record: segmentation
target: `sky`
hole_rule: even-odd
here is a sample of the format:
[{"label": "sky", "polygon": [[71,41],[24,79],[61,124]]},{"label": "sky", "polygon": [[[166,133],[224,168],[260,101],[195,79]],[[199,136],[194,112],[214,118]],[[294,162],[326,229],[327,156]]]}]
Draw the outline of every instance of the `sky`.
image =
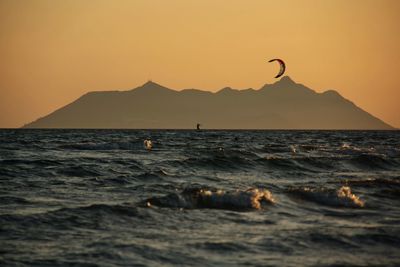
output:
[{"label": "sky", "polygon": [[286,74],[294,80],[320,92],[333,89],[363,109],[395,127],[400,127],[400,0],[273,0],[92,0],[0,0],[0,128],[20,127],[73,101],[89,91],[129,90],[139,86],[150,80],[177,90],[193,88],[215,92],[226,86],[238,89],[257,88],[276,82],[274,78],[279,69],[278,63],[267,63],[270,58],[282,58],[287,64]]}]

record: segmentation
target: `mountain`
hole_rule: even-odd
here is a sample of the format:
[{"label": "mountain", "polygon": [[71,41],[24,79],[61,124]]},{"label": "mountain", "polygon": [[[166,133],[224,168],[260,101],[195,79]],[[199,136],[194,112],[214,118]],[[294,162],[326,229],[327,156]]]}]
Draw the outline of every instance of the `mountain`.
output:
[{"label": "mountain", "polygon": [[170,89],[150,81],[139,87],[128,91],[113,91],[89,92],[78,99],[46,116],[24,126],[24,128],[148,128],[188,129],[193,128],[200,122],[203,128],[214,129],[393,129],[391,126],[358,107],[335,91],[331,90],[322,93],[318,93],[309,88],[297,83],[286,76],[273,84],[264,86],[258,90],[251,89],[237,90],[227,87],[215,93],[193,89],[187,89],[180,91]]}]

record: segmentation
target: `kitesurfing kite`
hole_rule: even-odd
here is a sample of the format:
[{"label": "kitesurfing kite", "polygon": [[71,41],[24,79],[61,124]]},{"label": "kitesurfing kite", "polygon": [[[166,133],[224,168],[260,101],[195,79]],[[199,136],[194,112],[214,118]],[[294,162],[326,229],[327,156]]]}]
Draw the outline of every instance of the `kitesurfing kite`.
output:
[{"label": "kitesurfing kite", "polygon": [[267,62],[279,61],[278,62],[280,65],[280,69],[279,73],[274,77],[277,78],[278,78],[284,74],[286,67],[284,61],[280,59],[272,59]]}]

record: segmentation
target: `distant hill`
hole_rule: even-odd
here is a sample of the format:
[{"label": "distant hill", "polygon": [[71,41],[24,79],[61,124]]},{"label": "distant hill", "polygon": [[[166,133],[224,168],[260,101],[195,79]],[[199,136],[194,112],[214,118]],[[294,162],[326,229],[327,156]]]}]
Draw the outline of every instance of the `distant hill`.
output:
[{"label": "distant hill", "polygon": [[335,91],[331,90],[322,93],[318,93],[300,84],[294,82],[286,75],[279,81],[273,84],[264,86],[258,90],[251,89],[237,90],[227,87],[215,93],[193,89],[188,89],[180,91],[172,90],[153,82],[148,82],[137,88],[127,91],[113,91],[89,92],[73,102],[55,111],[50,114],[24,126],[24,128],[135,128],[148,129],[152,128],[185,129],[195,128],[197,123],[201,123],[203,128],[214,129],[393,129],[391,126],[358,107]]}]

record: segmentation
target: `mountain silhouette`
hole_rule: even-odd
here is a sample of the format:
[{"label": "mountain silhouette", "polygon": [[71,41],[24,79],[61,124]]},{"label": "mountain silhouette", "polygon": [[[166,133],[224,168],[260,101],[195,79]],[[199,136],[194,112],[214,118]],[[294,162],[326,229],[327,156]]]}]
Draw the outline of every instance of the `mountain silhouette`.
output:
[{"label": "mountain silhouette", "polygon": [[90,92],[82,96],[78,99],[46,116],[24,126],[24,128],[99,128],[182,129],[195,128],[197,123],[201,123],[203,128],[216,129],[392,129],[394,128],[358,107],[335,91],[329,90],[323,93],[318,93],[309,88],[294,82],[290,77],[286,76],[271,85],[266,84],[258,90],[251,89],[239,90],[226,87],[215,93],[193,89],[187,89],[180,91],[170,89],[150,81],[139,87],[128,91],[112,91]]}]

